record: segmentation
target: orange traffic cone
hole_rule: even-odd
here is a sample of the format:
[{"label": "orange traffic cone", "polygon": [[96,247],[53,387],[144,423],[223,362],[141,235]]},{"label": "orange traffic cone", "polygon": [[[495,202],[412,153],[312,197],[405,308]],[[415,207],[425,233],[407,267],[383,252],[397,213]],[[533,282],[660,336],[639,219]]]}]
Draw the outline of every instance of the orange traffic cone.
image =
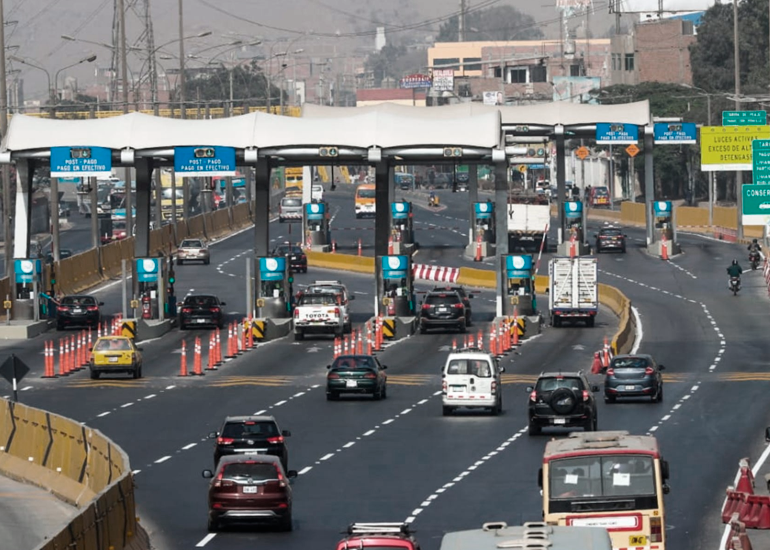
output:
[{"label": "orange traffic cone", "polygon": [[188,376],[187,362],[186,357],[186,343],[183,339],[182,343],[180,363],[180,371],[179,376]]},{"label": "orange traffic cone", "polygon": [[206,370],[216,370],[216,365],[215,367],[216,359],[216,341],[214,335],[210,334],[209,338],[208,351],[207,365]]},{"label": "orange traffic cone", "polygon": [[476,249],[474,261],[479,262],[483,261],[482,260],[482,236],[480,232],[479,234],[476,243]]},{"label": "orange traffic cone", "polygon": [[66,370],[66,362],[65,345],[61,338],[59,341],[59,350],[58,361],[59,365],[58,370],[58,376],[65,376],[68,374]]},{"label": "orange traffic cone", "polygon": [[603,365],[606,369],[610,366],[611,354],[610,346],[609,346],[607,337],[605,335],[604,339],[603,358]]},{"label": "orange traffic cone", "polygon": [[457,344],[456,337],[454,337],[452,343],[452,350],[454,353],[457,349]]},{"label": "orange traffic cone", "polygon": [[669,260],[668,253],[668,249],[667,240],[665,234],[663,234],[661,240],[661,259],[665,261]]},{"label": "orange traffic cone", "polygon": [[200,337],[196,337],[194,345],[194,358],[193,375],[201,376],[205,375],[202,369],[202,347]]},{"label": "orange traffic cone", "polygon": [[595,352],[593,361],[591,369],[591,374],[598,374],[602,372],[603,367],[599,352]]},{"label": "orange traffic cone", "polygon": [[577,254],[576,247],[576,238],[575,234],[573,234],[570,239],[570,258],[575,258]]},{"label": "orange traffic cone", "polygon": [[736,487],[736,491],[752,495],[754,494],[754,477],[749,465],[748,458],[744,458],[739,461],[740,471],[740,476]]}]

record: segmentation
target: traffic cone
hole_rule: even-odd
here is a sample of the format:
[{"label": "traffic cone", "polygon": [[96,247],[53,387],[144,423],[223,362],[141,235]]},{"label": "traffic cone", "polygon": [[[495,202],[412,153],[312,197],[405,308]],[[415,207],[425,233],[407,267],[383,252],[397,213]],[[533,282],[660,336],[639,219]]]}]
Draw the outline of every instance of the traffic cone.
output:
[{"label": "traffic cone", "polygon": [[65,376],[68,374],[66,370],[66,364],[65,345],[61,338],[59,340],[59,350],[58,361],[59,365],[58,372],[58,376]]},{"label": "traffic cone", "polygon": [[193,375],[201,376],[205,375],[202,369],[202,347],[200,337],[196,337],[194,345],[194,356]]},{"label": "traffic cone", "polygon": [[362,242],[360,238],[358,240],[358,256],[362,256]]},{"label": "traffic cone", "polygon": [[216,330],[214,335],[215,341],[216,351],[217,367],[223,363],[223,358],[221,340],[221,335],[220,331]]},{"label": "traffic cone", "polygon": [[479,262],[483,261],[482,260],[482,237],[480,233],[479,234],[476,243],[476,251],[474,261]]},{"label": "traffic cone", "polygon": [[452,350],[454,353],[457,349],[457,344],[456,337],[454,337],[452,343]]},{"label": "traffic cone", "polygon": [[603,367],[599,352],[595,352],[593,361],[591,369],[591,374],[601,374]]},{"label": "traffic cone", "polygon": [[576,247],[576,237],[574,233],[573,234],[570,239],[570,258],[575,258],[577,254]]},{"label": "traffic cone", "polygon": [[74,334],[70,338],[70,362],[69,360],[70,371],[73,372],[79,370],[78,366],[76,362],[77,358],[76,340]]},{"label": "traffic cone", "polygon": [[85,363],[85,337],[82,331],[77,335],[78,349],[78,359],[77,363],[78,369],[82,368]]},{"label": "traffic cone", "polygon": [[180,371],[179,376],[188,376],[187,362],[186,357],[186,343],[183,339],[182,344],[180,360]]},{"label": "traffic cone", "polygon": [[394,247],[393,238],[394,237],[390,236],[388,242],[388,255],[393,255],[394,253]]},{"label": "traffic cone", "polygon": [[208,347],[207,364],[206,370],[216,370],[216,341],[213,332],[209,337]]},{"label": "traffic cone", "polygon": [[236,357],[233,349],[234,338],[233,340],[233,328],[231,323],[228,323],[227,330],[227,347],[225,357],[230,359]]},{"label": "traffic cone", "polygon": [[515,305],[514,310],[513,323],[511,327],[513,338],[512,346],[516,348],[519,344],[518,321],[518,311]]},{"label": "traffic cone", "polygon": [[362,332],[360,328],[357,333],[357,354],[359,355],[363,355],[363,341]]},{"label": "traffic cone", "polygon": [[496,335],[494,330],[494,326],[490,330],[489,344],[490,348],[490,353],[493,355],[497,355],[497,340]]},{"label": "traffic cone", "polygon": [[661,240],[661,259],[665,261],[669,260],[668,253],[668,249],[667,240],[665,234],[663,234]]},{"label": "traffic cone", "polygon": [[253,321],[250,315],[249,320],[249,324],[247,329],[248,335],[248,340],[247,338],[248,345],[248,349],[253,349],[254,345],[252,325]]},{"label": "traffic cone", "polygon": [[366,332],[367,348],[367,355],[371,355],[373,351],[372,332],[371,323],[367,322],[366,326],[367,334]]},{"label": "traffic cone", "polygon": [[750,495],[754,495],[754,477],[749,465],[749,458],[744,458],[739,461],[740,475],[736,490]]},{"label": "traffic cone", "polygon": [[604,339],[603,358],[603,366],[607,368],[610,366],[611,354],[610,346],[609,346],[607,337],[605,335]]},{"label": "traffic cone", "polygon": [[44,355],[45,360],[44,367],[44,374],[42,378],[55,378],[53,367],[52,357],[53,353],[53,343],[47,341],[45,342]]},{"label": "traffic cone", "polygon": [[475,342],[474,337],[472,334],[468,336],[468,340],[467,347],[470,349],[474,349],[475,347]]},{"label": "traffic cone", "polygon": [[336,240],[332,240],[331,254],[332,253],[336,253]]},{"label": "traffic cone", "polygon": [[477,339],[477,343],[478,349],[483,351],[483,334],[481,330],[478,331]]},{"label": "traffic cone", "polygon": [[238,345],[237,354],[242,355],[246,350],[246,332],[244,328],[245,322],[244,318],[244,322],[239,324],[236,322],[235,324],[236,330],[239,334],[237,336],[236,341]]}]

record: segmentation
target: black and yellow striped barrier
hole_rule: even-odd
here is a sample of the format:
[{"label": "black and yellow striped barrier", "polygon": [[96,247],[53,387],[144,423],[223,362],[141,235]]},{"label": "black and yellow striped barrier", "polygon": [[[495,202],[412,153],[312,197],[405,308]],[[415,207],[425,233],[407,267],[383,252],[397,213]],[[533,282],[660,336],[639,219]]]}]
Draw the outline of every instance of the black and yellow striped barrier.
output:
[{"label": "black and yellow striped barrier", "polygon": [[254,340],[260,341],[265,339],[266,329],[266,321],[262,320],[252,320],[251,325],[252,336]]},{"label": "black and yellow striped barrier", "polygon": [[121,323],[121,335],[135,340],[137,332],[137,323],[135,319],[124,319]]},{"label": "black and yellow striped barrier", "polygon": [[383,337],[388,339],[392,339],[396,337],[396,320],[393,318],[384,318],[382,322],[382,329]]},{"label": "black and yellow striped barrier", "polygon": [[514,323],[514,319],[510,319],[510,323],[509,328],[511,336],[518,334],[519,337],[524,337],[526,330],[526,317],[519,317],[515,319],[516,322]]}]

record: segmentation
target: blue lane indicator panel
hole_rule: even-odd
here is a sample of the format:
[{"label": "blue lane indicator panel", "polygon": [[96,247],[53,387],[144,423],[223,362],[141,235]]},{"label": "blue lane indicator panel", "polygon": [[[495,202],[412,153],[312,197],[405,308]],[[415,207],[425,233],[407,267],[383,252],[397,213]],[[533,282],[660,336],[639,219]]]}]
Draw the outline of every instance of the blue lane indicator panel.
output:
[{"label": "blue lane indicator panel", "polygon": [[77,147],[51,147],[50,159],[51,177],[64,178],[81,177],[79,176],[106,178],[111,177],[112,163],[112,150],[108,148],[87,146]]},{"label": "blue lane indicator panel", "polygon": [[638,141],[638,129],[637,125],[618,123],[596,123],[596,144],[636,144]]},{"label": "blue lane indicator panel", "polygon": [[235,148],[231,147],[211,146],[198,146],[196,147],[174,147],[174,164],[176,175],[182,177],[215,176],[234,176],[236,172]]}]

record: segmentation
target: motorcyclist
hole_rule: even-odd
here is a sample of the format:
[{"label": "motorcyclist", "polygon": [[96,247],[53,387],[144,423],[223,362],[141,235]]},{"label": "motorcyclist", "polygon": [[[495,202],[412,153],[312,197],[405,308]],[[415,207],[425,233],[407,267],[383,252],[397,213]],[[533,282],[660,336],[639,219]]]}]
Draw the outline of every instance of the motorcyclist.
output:
[{"label": "motorcyclist", "polygon": [[750,254],[755,253],[761,252],[762,249],[761,246],[756,238],[754,238],[751,243],[747,246],[747,250],[748,250]]},{"label": "motorcyclist", "polygon": [[431,206],[435,206],[435,202],[436,198],[435,193],[432,191],[431,190],[429,197],[429,205]]},{"label": "motorcyclist", "polygon": [[[738,282],[740,285],[740,278],[742,273],[742,269],[739,264],[737,259],[734,259],[731,264],[727,269],[728,276],[729,276],[731,280],[734,276],[738,278]],[[730,288],[729,280],[728,282],[728,288]]]}]

